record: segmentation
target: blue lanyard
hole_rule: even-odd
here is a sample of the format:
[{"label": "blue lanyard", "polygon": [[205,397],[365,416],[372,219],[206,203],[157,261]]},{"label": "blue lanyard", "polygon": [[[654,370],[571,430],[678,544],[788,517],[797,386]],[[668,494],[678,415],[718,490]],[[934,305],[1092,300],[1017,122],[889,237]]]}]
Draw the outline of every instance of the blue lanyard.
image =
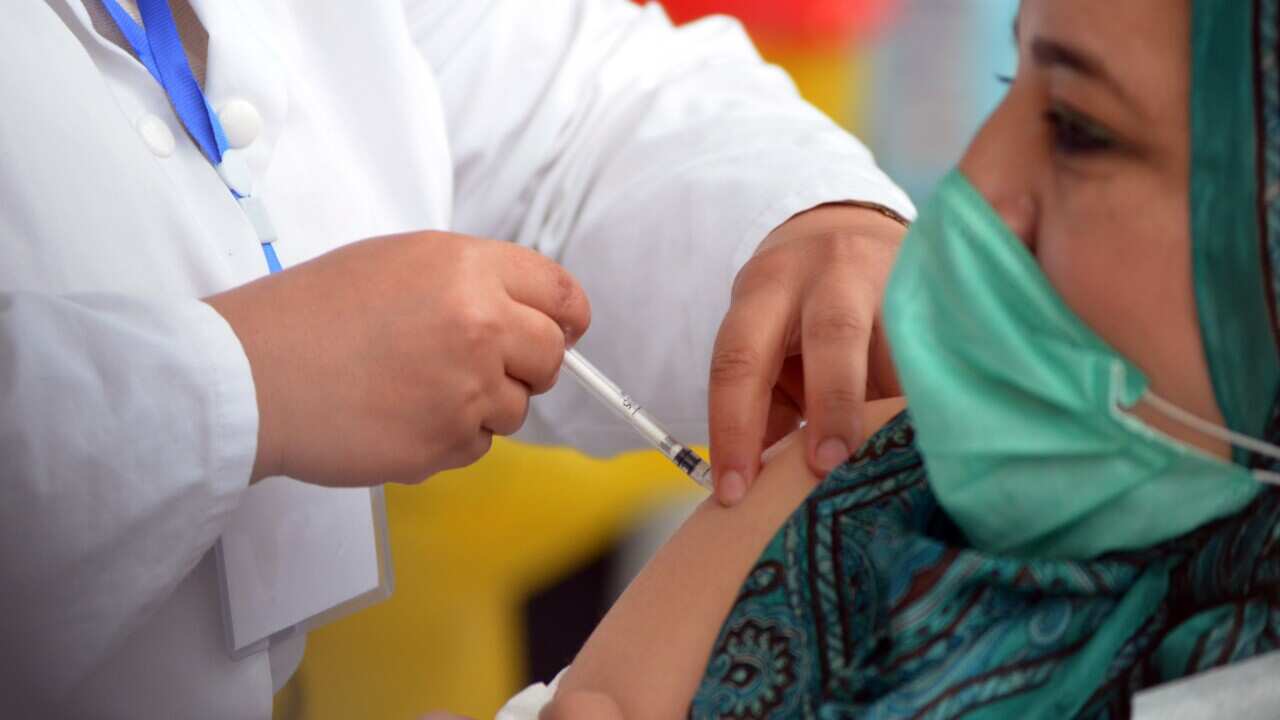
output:
[{"label": "blue lanyard", "polygon": [[251,175],[241,159],[223,155],[229,146],[216,113],[209,104],[192,73],[172,13],[166,0],[138,0],[138,6],[142,21],[141,26],[114,0],[101,0],[104,6],[141,62],[164,90],[177,116],[210,163],[214,166],[246,214],[259,238],[270,272],[279,272],[281,267],[273,246],[276,235],[265,206],[251,194]]}]

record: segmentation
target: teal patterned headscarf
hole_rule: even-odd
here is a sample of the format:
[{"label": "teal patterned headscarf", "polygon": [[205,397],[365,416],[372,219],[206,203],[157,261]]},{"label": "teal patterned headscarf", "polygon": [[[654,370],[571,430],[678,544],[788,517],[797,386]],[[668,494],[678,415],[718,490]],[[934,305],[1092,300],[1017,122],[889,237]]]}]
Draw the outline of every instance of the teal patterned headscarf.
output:
[{"label": "teal patterned headscarf", "polygon": [[[1192,23],[1191,138],[1191,180],[1190,197],[1195,283],[1200,323],[1216,397],[1230,429],[1255,437],[1271,436],[1280,375],[1280,332],[1277,328],[1277,275],[1272,269],[1280,266],[1280,112],[1280,68],[1277,64],[1280,11],[1273,0],[1194,0]],[[1235,460],[1246,465],[1262,463],[1237,449]]]},{"label": "teal patterned headscarf", "polygon": [[[1126,718],[1134,695],[1143,689],[1280,648],[1280,489],[1266,488],[1245,509],[1150,548],[1082,560],[1045,560],[988,554],[970,547],[931,493],[908,413],[875,434],[851,460],[833,472],[779,530],[748,576],[717,638],[689,715],[693,718]],[[1280,0],[1192,0],[1191,167],[1190,193],[1193,264],[1199,317],[1216,397],[1231,429],[1253,436],[1280,441],[1280,355],[1276,320],[1280,250]],[[1234,461],[1252,467],[1275,466],[1273,461],[1238,451]]]}]

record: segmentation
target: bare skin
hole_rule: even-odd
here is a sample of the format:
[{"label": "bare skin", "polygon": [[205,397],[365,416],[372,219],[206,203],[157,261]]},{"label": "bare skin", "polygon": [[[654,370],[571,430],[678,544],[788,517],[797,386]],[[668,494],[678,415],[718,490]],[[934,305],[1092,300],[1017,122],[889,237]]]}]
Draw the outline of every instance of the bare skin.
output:
[{"label": "bare skin", "polygon": [[[637,577],[601,622],[561,681],[556,702],[542,714],[544,718],[603,717],[590,714],[570,714],[586,694],[601,694],[611,700],[628,720],[677,717],[684,713],[699,683],[713,643],[744,578],[777,530],[818,484],[821,479],[809,469],[807,427],[790,435],[771,451],[756,484],[739,506],[729,509],[710,499],[702,504]],[[904,400],[897,398],[865,403],[860,423],[872,432],[903,409]]]}]

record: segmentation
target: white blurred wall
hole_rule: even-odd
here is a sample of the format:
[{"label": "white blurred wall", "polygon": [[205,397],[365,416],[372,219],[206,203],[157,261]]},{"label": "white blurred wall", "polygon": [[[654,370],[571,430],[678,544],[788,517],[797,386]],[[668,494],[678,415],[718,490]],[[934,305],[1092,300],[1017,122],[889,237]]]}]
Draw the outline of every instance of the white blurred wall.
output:
[{"label": "white blurred wall", "polygon": [[1012,75],[1017,60],[1011,31],[1019,0],[903,0],[898,20],[884,32],[869,51],[870,80],[865,105],[865,137],[883,168],[920,204],[938,179],[953,167],[976,130],[1002,97],[1005,87],[995,76]]}]

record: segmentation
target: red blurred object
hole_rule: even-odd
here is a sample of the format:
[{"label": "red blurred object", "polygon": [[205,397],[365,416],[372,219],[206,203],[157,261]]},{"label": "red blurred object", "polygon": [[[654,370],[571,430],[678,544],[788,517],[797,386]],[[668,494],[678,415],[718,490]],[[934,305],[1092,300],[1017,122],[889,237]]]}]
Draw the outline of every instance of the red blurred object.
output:
[{"label": "red blurred object", "polygon": [[899,0],[659,0],[675,22],[681,23],[712,14],[729,14],[741,20],[755,39],[759,42],[832,46],[846,44],[852,40],[865,38],[888,22],[899,4]]}]

